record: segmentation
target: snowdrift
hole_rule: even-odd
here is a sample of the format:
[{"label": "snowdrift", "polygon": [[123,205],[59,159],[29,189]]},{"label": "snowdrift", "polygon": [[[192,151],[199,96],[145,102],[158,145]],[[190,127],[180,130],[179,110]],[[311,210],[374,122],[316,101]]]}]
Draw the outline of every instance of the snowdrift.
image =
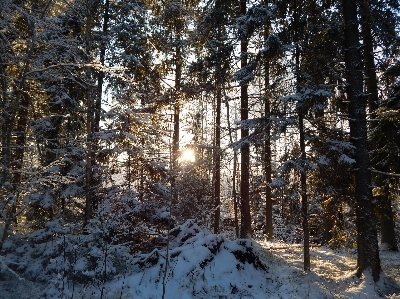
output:
[{"label": "snowdrift", "polygon": [[134,265],[135,274],[129,277],[125,283],[125,287],[129,289],[134,298],[162,298],[163,284],[165,288],[165,298],[253,298],[252,294],[266,289],[267,282],[265,278],[268,271],[266,267],[255,254],[252,242],[248,240],[240,240],[230,241],[221,235],[210,234],[205,230],[196,225],[192,219],[170,231],[169,250],[155,250],[151,253],[139,259]]}]

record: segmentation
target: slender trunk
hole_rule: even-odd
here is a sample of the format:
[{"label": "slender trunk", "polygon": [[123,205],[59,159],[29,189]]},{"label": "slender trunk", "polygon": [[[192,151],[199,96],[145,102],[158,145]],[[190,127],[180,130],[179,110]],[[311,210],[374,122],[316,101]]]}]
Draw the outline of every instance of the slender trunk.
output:
[{"label": "slender trunk", "polygon": [[[216,103],[215,126],[215,132],[214,155],[214,178],[213,182],[214,186],[214,232],[215,234],[219,233],[220,219],[220,200],[221,178],[221,158],[220,154],[221,152],[220,148],[221,128],[221,112],[222,90],[222,70],[221,65],[222,61],[217,61],[215,72],[216,90]],[[217,19],[217,41],[220,42],[222,38],[221,29],[221,25]],[[221,7],[221,2],[217,0],[215,4],[215,9],[219,11]],[[216,50],[219,52],[219,49]]]},{"label": "slender trunk", "polygon": [[356,222],[357,230],[357,251],[358,255],[357,264],[357,275],[361,276],[366,269],[371,269],[374,280],[378,282],[381,270],[378,245],[375,214],[371,186],[371,173],[369,167],[370,162],[369,160],[367,136],[366,105],[365,96],[363,93],[363,83],[362,62],[361,55],[359,51],[360,48],[357,13],[357,6],[356,2],[352,1],[343,0],[344,31],[345,35],[345,57],[347,88],[347,93],[349,101],[350,133],[351,142],[355,148],[355,152],[354,157],[356,162],[355,169],[355,177],[356,185],[355,189],[356,209],[357,218]]},{"label": "slender trunk", "polygon": [[23,166],[23,162],[25,150],[26,138],[26,133],[28,122],[28,110],[30,103],[30,99],[29,95],[27,91],[20,91],[20,98],[19,107],[17,111],[16,119],[17,119],[16,129],[15,150],[13,151],[12,158],[11,167],[13,174],[12,173],[11,183],[13,187],[13,190],[17,190],[21,182],[22,176],[21,170]]},{"label": "slender trunk", "polygon": [[[269,88],[270,72],[270,67],[269,60],[270,59],[266,58],[264,64],[264,75],[265,103],[264,110],[266,122],[265,132],[264,155],[265,186],[265,215],[266,219],[265,228],[266,239],[270,241],[273,237],[273,215],[272,211],[273,209],[271,191],[272,175],[271,160],[272,156],[271,147],[271,138],[270,140],[271,133],[270,116],[271,112],[270,107]],[[270,21],[265,26],[264,35],[264,39],[266,43],[270,30]]]},{"label": "slender trunk", "polygon": [[[236,237],[239,237],[239,233],[238,214],[238,205],[237,198],[236,185],[237,163],[237,151],[238,150],[234,149],[233,160],[232,184],[232,194],[234,209],[234,213],[235,229]],[[227,122],[229,130],[229,136],[230,142],[232,145],[233,141],[232,131],[230,123],[230,115],[229,104],[228,100],[225,100],[225,104],[227,109]],[[225,98],[227,98],[226,96],[225,94]]]},{"label": "slender trunk", "polygon": [[92,185],[93,173],[93,154],[94,156],[93,149],[93,132],[92,134],[93,120],[94,108],[92,95],[91,88],[88,83],[86,95],[88,104],[87,110],[86,129],[87,139],[86,141],[87,145],[85,177],[86,181],[85,188],[85,193],[86,197],[85,202],[85,213],[84,226],[88,225],[88,221],[93,218],[93,189]]},{"label": "slender trunk", "polygon": [[335,206],[332,199],[325,199],[323,203],[323,212],[322,216],[323,228],[324,228],[323,233],[323,237],[322,244],[325,245],[330,243],[328,242],[332,239],[333,233],[332,235],[332,230],[334,227],[334,222],[333,215],[335,215],[336,211]]},{"label": "slender trunk", "polygon": [[[220,127],[221,123],[221,100],[222,96],[221,91],[221,84],[217,83],[216,105],[215,128],[215,138],[214,157],[215,161],[214,162],[214,205],[215,212],[214,217],[214,232],[215,234],[219,233],[220,211],[220,199],[221,177],[220,167],[221,162],[220,153],[220,137],[221,131]],[[217,81],[221,80],[217,77]],[[220,76],[218,73],[217,76]]]},{"label": "slender trunk", "polygon": [[1,38],[1,47],[0,60],[1,82],[1,100],[0,105],[1,113],[1,146],[2,144],[1,152],[1,156],[0,163],[1,167],[0,182],[0,188],[2,188],[5,182],[7,182],[9,178],[9,167],[11,159],[11,136],[13,119],[12,118],[13,113],[11,107],[15,106],[8,102],[13,98],[8,96],[8,89],[6,69],[6,62],[4,59],[6,52],[4,42]]},{"label": "slender trunk", "polygon": [[[97,95],[95,103],[94,120],[94,126],[93,131],[95,132],[99,132],[100,118],[101,111],[101,107],[104,79],[104,72],[100,70],[99,72],[98,79],[98,88]],[[104,10],[103,25],[102,31],[103,31],[103,37],[104,39],[108,31],[109,15],[109,8],[110,2],[111,1],[107,0],[105,2]],[[100,51],[100,62],[103,67],[104,67],[105,61],[106,43],[104,40],[101,42]]]},{"label": "slender trunk", "polygon": [[181,39],[179,32],[177,36],[175,55],[175,86],[174,99],[173,129],[172,152],[172,171],[171,184],[173,199],[173,203],[175,204],[178,198],[178,194],[176,189],[175,180],[177,174],[178,168],[179,151],[180,129],[180,104],[179,102],[180,96],[182,69],[182,62],[181,43],[180,45]]},{"label": "slender trunk", "polygon": [[[249,181],[250,175],[249,171],[250,163],[250,150],[249,143],[245,142],[241,148],[241,184],[240,188],[241,202],[241,216],[242,220],[241,225],[241,230],[240,234],[241,238],[250,238],[252,233],[251,224],[250,202],[249,193]],[[248,119],[248,82],[243,82],[241,86],[241,121]],[[244,35],[241,39],[241,68],[247,67],[248,37]],[[240,15],[243,16],[246,14],[246,0],[240,0]],[[249,134],[249,130],[242,127],[241,130],[241,139],[247,138]]]},{"label": "slender trunk", "polygon": [[[361,31],[363,40],[364,52],[364,60],[365,70],[366,84],[368,96],[368,106],[370,114],[371,119],[376,119],[375,111],[377,110],[378,106],[379,99],[378,94],[378,88],[376,72],[375,64],[374,59],[374,46],[372,37],[371,20],[369,5],[369,0],[360,0],[361,17],[361,21],[362,29]],[[374,120],[371,123],[372,128],[376,126]]]},{"label": "slender trunk", "polygon": [[[301,194],[301,201],[302,223],[304,243],[303,249],[303,253],[304,265],[303,264],[304,271],[310,271],[310,252],[309,241],[310,235],[309,235],[308,212],[307,184],[307,177],[306,154],[305,139],[304,118],[305,110],[304,103],[300,102],[298,105],[299,135],[299,139],[301,156],[300,159],[302,168],[300,172]],[[295,28],[294,39],[295,46],[296,86],[296,92],[300,92],[300,60],[299,33],[298,29],[299,23],[299,8],[295,0],[294,21]]]},{"label": "slender trunk", "polygon": [[235,149],[234,153],[233,160],[233,171],[232,175],[233,179],[232,186],[232,194],[234,206],[234,215],[235,229],[235,233],[236,237],[239,237],[239,230],[238,211],[238,203],[236,187],[236,183],[237,165],[237,152]]},{"label": "slender trunk", "polygon": [[[91,219],[93,212],[97,210],[100,200],[98,193],[101,184],[97,161],[96,160],[96,155],[99,150],[99,143],[96,135],[100,130],[100,120],[102,99],[104,78],[104,73],[101,69],[97,76],[97,91],[92,86],[88,86],[88,135],[88,154],[87,175],[87,179],[89,183],[87,186],[88,206],[88,217],[86,220]],[[109,13],[109,0],[106,0],[104,6],[103,25],[102,32],[104,36],[108,33]],[[100,44],[100,49],[99,58],[101,64],[104,68],[106,47],[106,43],[103,39]],[[93,19],[93,13],[97,8],[98,3],[94,3],[90,11],[90,15],[88,23],[90,26]],[[90,53],[91,47],[90,45],[91,41],[90,27],[88,25],[87,38],[88,38],[87,43],[88,53]],[[91,82],[93,78],[89,78]]]},{"label": "slender trunk", "polygon": [[177,99],[176,98],[176,103],[174,103],[173,125],[173,145],[172,149],[173,153],[172,157],[173,159],[173,172],[177,171],[178,166],[179,150],[180,129],[179,127],[180,121],[180,109],[179,104]]},{"label": "slender trunk", "polygon": [[302,218],[302,223],[304,242],[303,252],[304,258],[304,271],[310,271],[310,246],[309,242],[310,236],[309,232],[308,215],[308,208],[307,187],[306,160],[305,138],[304,129],[304,119],[303,112],[299,112],[299,125],[300,137],[299,135],[300,143],[301,159],[302,169],[300,174],[301,188],[301,204]]},{"label": "slender trunk", "polygon": [[381,231],[381,244],[389,244],[389,249],[393,251],[398,251],[397,241],[394,229],[394,218],[392,206],[392,202],[389,196],[390,193],[388,184],[385,184],[383,194],[379,200],[380,227]]},{"label": "slender trunk", "polygon": [[[85,188],[85,208],[84,227],[88,224],[89,220],[93,218],[94,190],[93,182],[94,176],[94,154],[93,143],[95,99],[93,98],[97,95],[93,92],[92,72],[91,68],[87,66],[86,73],[86,95],[87,103],[86,126],[86,146],[87,153],[86,151]],[[91,45],[92,41],[91,29],[92,31],[93,6],[90,0],[87,7],[88,13],[86,18],[85,49],[89,57],[92,51]]]}]

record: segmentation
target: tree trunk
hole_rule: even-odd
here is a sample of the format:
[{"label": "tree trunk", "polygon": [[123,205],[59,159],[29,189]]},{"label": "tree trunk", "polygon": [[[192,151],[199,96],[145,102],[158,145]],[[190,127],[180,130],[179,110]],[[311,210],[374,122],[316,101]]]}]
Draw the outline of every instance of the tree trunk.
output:
[{"label": "tree trunk", "polygon": [[309,232],[308,215],[308,209],[307,186],[307,177],[306,170],[307,172],[306,161],[305,136],[304,131],[304,119],[303,112],[299,112],[299,127],[300,135],[299,137],[300,141],[301,159],[302,169],[300,174],[301,188],[301,203],[302,219],[302,223],[304,242],[303,252],[304,258],[304,271],[310,271],[310,246],[309,242],[310,236]]},{"label": "tree trunk", "polygon": [[371,186],[371,173],[369,167],[370,162],[369,160],[367,136],[366,107],[366,100],[363,91],[363,83],[362,62],[361,55],[359,51],[360,48],[357,13],[357,6],[356,2],[352,1],[343,0],[344,29],[345,37],[345,57],[347,88],[346,87],[349,103],[350,131],[351,142],[355,148],[354,158],[356,162],[355,169],[355,179],[356,183],[355,192],[356,206],[357,248],[358,255],[357,264],[357,275],[361,276],[366,269],[371,269],[374,280],[378,282],[381,270],[378,246],[375,214]]},{"label": "tree trunk", "polygon": [[[93,176],[94,172],[93,167],[94,162],[93,139],[93,128],[94,108],[94,104],[92,88],[89,83],[87,86],[86,96],[87,98],[87,103],[86,128],[87,139],[86,144],[86,157],[85,180],[86,178],[85,187],[85,196],[86,194],[85,203],[85,210],[84,227],[88,224],[89,220],[93,218],[93,194],[94,190],[93,185]],[[90,83],[90,76],[87,76],[87,81],[88,79]],[[88,69],[87,72],[91,72]]]},{"label": "tree trunk", "polygon": [[[85,206],[84,227],[88,224],[89,220],[93,218],[95,185],[94,187],[94,174],[95,154],[93,141],[95,125],[94,118],[95,120],[95,103],[97,94],[94,92],[93,72],[90,66],[86,68],[86,92],[87,108],[86,115],[86,157],[85,180]],[[90,62],[90,55],[92,51],[92,33],[94,6],[92,2],[88,1],[87,13],[86,18],[85,49],[88,56],[88,65]]]},{"label": "tree trunk", "polygon": [[177,36],[177,43],[175,53],[175,89],[173,103],[174,107],[173,122],[173,129],[172,152],[172,179],[171,183],[173,198],[175,203],[177,202],[178,196],[175,184],[175,180],[178,169],[179,150],[180,130],[180,106],[179,97],[181,86],[182,64],[182,58],[180,41],[181,41],[179,33]]},{"label": "tree trunk", "polygon": [[[377,78],[375,69],[374,54],[374,48],[372,36],[371,23],[369,4],[369,0],[360,0],[361,18],[361,31],[363,40],[364,54],[364,60],[365,72],[366,84],[368,96],[368,105],[370,116],[372,120],[376,118],[375,112],[378,107],[379,98],[378,95],[378,89]],[[373,120],[371,123],[371,128],[376,127],[375,123]]]},{"label": "tree trunk", "polygon": [[[237,164],[237,151],[238,150],[234,149],[233,157],[233,161],[232,182],[232,194],[234,209],[234,215],[235,229],[236,237],[239,237],[239,233],[238,214],[238,204],[236,188],[236,184]],[[229,103],[226,99],[225,104],[227,109],[226,111],[228,128],[229,132],[230,143],[232,144],[233,142],[232,129],[230,123],[230,116]],[[237,140],[237,138],[234,139]]]},{"label": "tree trunk", "polygon": [[16,130],[15,150],[13,151],[12,158],[11,167],[12,171],[11,182],[14,191],[18,191],[17,190],[21,182],[22,176],[23,161],[24,157],[26,141],[26,133],[28,122],[28,110],[30,103],[30,98],[28,93],[25,89],[25,91],[18,92],[20,100],[18,107],[16,118],[17,119]]},{"label": "tree trunk", "polygon": [[[218,60],[216,62],[215,71],[216,93],[215,128],[214,158],[214,172],[213,176],[214,196],[214,232],[215,234],[219,233],[220,219],[220,206],[221,172],[221,151],[220,147],[221,129],[221,112],[222,90],[223,74],[221,65],[223,62]],[[222,43],[221,24],[221,20],[216,20],[217,24],[217,39],[218,43]],[[217,0],[215,3],[215,9],[218,13],[221,9],[221,1]],[[217,47],[218,55],[220,52],[220,47]]]},{"label": "tree trunk", "polygon": [[[251,215],[250,210],[249,187],[249,179],[250,175],[249,171],[250,163],[250,150],[249,143],[245,142],[241,148],[241,184],[240,188],[241,200],[241,232],[240,234],[241,238],[247,238],[251,237]],[[241,121],[248,119],[248,82],[243,82],[241,86]],[[243,36],[241,40],[241,69],[247,66],[248,36]],[[240,15],[243,16],[246,14],[246,0],[240,0]],[[249,134],[249,130],[242,127],[241,130],[241,139],[247,138]]]},{"label": "tree trunk", "polygon": [[[308,212],[307,183],[307,175],[305,138],[304,123],[305,108],[303,102],[297,103],[298,107],[299,135],[300,150],[301,154],[300,161],[302,168],[300,172],[301,194],[301,205],[302,223],[304,243],[303,250],[303,258],[304,266],[303,264],[304,271],[310,271],[310,250],[309,241],[310,235],[309,235]],[[296,82],[296,92],[300,92],[300,57],[299,36],[300,34],[298,29],[299,27],[299,8],[295,0],[294,7],[295,5],[294,16],[294,22],[295,30],[294,34],[295,52],[295,68]]]},{"label": "tree trunk", "polygon": [[235,149],[233,159],[233,171],[232,175],[233,179],[232,186],[232,194],[234,206],[234,215],[235,229],[235,233],[236,237],[239,237],[240,231],[239,233],[239,228],[238,209],[238,201],[236,188],[236,184],[237,164],[237,152]]},{"label": "tree trunk", "polygon": [[12,99],[8,94],[8,89],[6,69],[6,63],[3,59],[6,57],[5,42],[2,38],[1,40],[1,48],[2,52],[0,53],[1,87],[1,100],[0,104],[1,114],[1,146],[2,144],[1,153],[1,157],[0,162],[1,164],[0,184],[0,189],[8,181],[9,177],[9,169],[11,158],[11,134],[13,125],[13,115],[15,115],[10,107],[15,107],[16,105],[8,102]]},{"label": "tree trunk", "polygon": [[[361,30],[364,48],[364,63],[366,78],[366,84],[368,96],[368,106],[371,120],[369,128],[374,129],[377,125],[375,112],[378,108],[379,99],[378,92],[378,87],[374,57],[374,45],[372,35],[370,9],[368,0],[361,0],[360,2],[361,20],[362,30]],[[389,198],[389,180],[382,179],[380,174],[375,177],[375,183],[376,185],[385,189],[385,195],[377,198],[379,202],[381,217],[380,221],[381,229],[381,243],[385,243],[390,244],[391,249],[398,251],[394,226],[395,222],[393,218],[393,212],[391,202]],[[371,150],[376,150],[375,144],[370,143]],[[382,170],[385,172],[390,172],[387,170]]]},{"label": "tree trunk", "polygon": [[389,196],[389,187],[387,183],[384,187],[383,195],[380,196],[379,201],[380,229],[381,227],[381,244],[389,244],[389,249],[393,251],[398,251],[397,242],[394,229],[394,217],[392,207],[392,202]]},{"label": "tree trunk", "polygon": [[215,128],[215,134],[214,157],[214,210],[215,208],[214,217],[214,232],[215,234],[219,233],[220,219],[220,199],[221,177],[221,173],[220,169],[221,165],[220,151],[220,143],[221,127],[220,129],[221,121],[221,99],[222,99],[220,78],[221,74],[220,75],[219,67],[217,67],[217,76],[216,105]]},{"label": "tree trunk", "polygon": [[[264,90],[265,102],[264,111],[266,123],[265,124],[265,134],[264,153],[264,157],[265,185],[265,215],[266,219],[265,226],[265,233],[267,241],[273,239],[273,208],[270,183],[272,183],[272,174],[271,161],[272,157],[271,146],[271,140],[270,138],[271,134],[270,113],[271,115],[270,107],[269,88],[270,72],[270,68],[269,59],[265,57],[264,68]],[[270,33],[270,21],[265,25],[264,34],[264,41],[266,42]]]},{"label": "tree trunk", "polygon": [[[104,79],[104,72],[100,69],[98,77],[98,88],[97,95],[95,103],[94,120],[94,132],[99,132],[100,121],[101,109],[102,98]],[[109,15],[109,11],[110,1],[106,0],[104,5],[103,26],[102,31],[103,35],[106,35],[108,31]],[[104,67],[105,62],[106,42],[101,40],[100,47],[100,64]]]}]

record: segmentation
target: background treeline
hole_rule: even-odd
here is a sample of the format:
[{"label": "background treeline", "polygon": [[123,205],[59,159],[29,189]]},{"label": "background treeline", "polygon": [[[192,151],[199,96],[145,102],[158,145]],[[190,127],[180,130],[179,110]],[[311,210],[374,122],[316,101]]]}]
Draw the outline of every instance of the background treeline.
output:
[{"label": "background treeline", "polygon": [[[394,224],[399,208],[400,138],[400,70],[399,3],[395,0],[322,1],[300,0],[265,1],[225,0],[206,1],[98,0],[0,0],[0,88],[1,130],[0,181],[0,254],[12,253],[20,263],[8,265],[30,277],[44,281],[56,273],[62,273],[62,280],[103,281],[122,270],[132,254],[166,246],[170,227],[193,218],[200,225],[217,233],[225,232],[237,237],[257,237],[288,242],[304,242],[305,270],[309,270],[308,243],[314,242],[336,247],[357,247],[359,273],[371,266],[376,280],[380,271],[376,237],[396,251],[399,235]],[[181,160],[181,150],[191,148],[196,156],[195,162]]]}]

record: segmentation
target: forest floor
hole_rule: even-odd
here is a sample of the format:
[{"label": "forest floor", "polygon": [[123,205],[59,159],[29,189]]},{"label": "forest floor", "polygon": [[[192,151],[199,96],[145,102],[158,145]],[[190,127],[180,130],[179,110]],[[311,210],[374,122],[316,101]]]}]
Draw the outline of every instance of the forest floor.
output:
[{"label": "forest floor", "polygon": [[[312,246],[310,250],[311,264],[311,272],[307,273],[303,271],[303,247],[300,245],[294,245],[281,243],[265,242],[258,242],[256,246],[258,255],[263,262],[270,265],[269,270],[277,275],[279,280],[282,282],[278,292],[269,298],[358,298],[362,299],[377,298],[400,298],[400,253],[380,249],[380,255],[383,272],[379,283],[373,283],[372,277],[368,274],[360,279],[355,276],[357,259],[357,255],[355,250],[333,250],[326,247],[316,246]],[[307,297],[296,296],[296,293],[307,294],[307,290],[311,291]]]},{"label": "forest floor", "polygon": [[[274,298],[286,299],[291,298],[311,299],[328,298],[339,299],[400,298],[400,253],[388,251],[381,247],[380,254],[383,271],[380,279],[376,284],[368,273],[360,279],[355,276],[357,254],[354,250],[333,250],[326,247],[316,246],[311,248],[311,272],[303,272],[303,247],[299,244],[295,245],[275,242],[240,240],[230,240],[224,236],[211,234],[192,223],[188,225],[182,225],[171,239],[169,252],[158,250],[140,257],[123,273],[103,284],[73,285],[65,280],[61,284],[62,278],[56,277],[46,285],[32,282],[22,278],[19,274],[13,272],[6,266],[7,256],[0,256],[0,299],[68,298],[81,299],[156,299],[225,298],[229,299],[244,298],[253,298],[257,299]],[[168,267],[165,268],[166,255],[170,257]]]}]

